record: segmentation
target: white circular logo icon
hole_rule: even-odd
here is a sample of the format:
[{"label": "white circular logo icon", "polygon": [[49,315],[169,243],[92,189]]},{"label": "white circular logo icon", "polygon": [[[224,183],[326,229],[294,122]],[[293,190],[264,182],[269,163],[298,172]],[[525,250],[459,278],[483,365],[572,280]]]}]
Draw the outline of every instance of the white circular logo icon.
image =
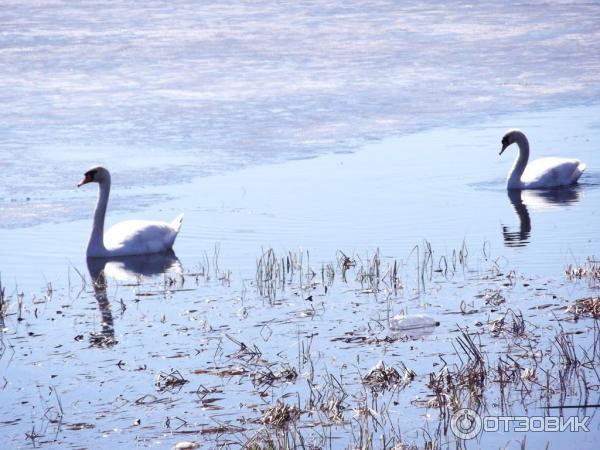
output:
[{"label": "white circular logo icon", "polygon": [[462,408],[452,415],[450,426],[452,431],[456,437],[467,440],[472,439],[478,435],[482,428],[482,421],[479,415],[473,410],[466,408]]}]

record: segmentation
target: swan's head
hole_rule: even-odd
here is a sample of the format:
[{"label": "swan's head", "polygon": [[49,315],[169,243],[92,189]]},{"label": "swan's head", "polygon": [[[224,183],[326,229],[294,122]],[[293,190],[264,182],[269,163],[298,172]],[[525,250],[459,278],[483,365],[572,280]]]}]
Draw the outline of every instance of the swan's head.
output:
[{"label": "swan's head", "polygon": [[107,169],[101,166],[95,166],[86,171],[83,179],[79,182],[78,187],[88,183],[93,182],[101,183],[106,180],[110,180],[110,175]]},{"label": "swan's head", "polygon": [[526,139],[524,133],[519,130],[515,129],[511,129],[506,132],[503,137],[501,141],[502,147],[499,154],[501,155],[505,150],[509,146],[514,143],[521,140]]}]

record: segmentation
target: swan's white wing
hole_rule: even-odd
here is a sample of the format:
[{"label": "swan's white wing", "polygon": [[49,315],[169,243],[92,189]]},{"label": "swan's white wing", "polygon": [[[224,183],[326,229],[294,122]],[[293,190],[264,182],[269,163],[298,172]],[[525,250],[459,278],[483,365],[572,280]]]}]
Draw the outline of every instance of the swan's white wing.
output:
[{"label": "swan's white wing", "polygon": [[553,157],[542,158],[529,162],[521,178],[522,183],[527,187],[535,188],[554,187],[568,185],[575,183],[581,175],[585,167],[579,160]]},{"label": "swan's white wing", "polygon": [[169,224],[164,222],[135,220],[129,220],[113,225],[104,235],[104,242],[105,246],[110,253],[114,255],[128,255],[154,253],[161,252],[172,248],[174,242],[178,231]]}]

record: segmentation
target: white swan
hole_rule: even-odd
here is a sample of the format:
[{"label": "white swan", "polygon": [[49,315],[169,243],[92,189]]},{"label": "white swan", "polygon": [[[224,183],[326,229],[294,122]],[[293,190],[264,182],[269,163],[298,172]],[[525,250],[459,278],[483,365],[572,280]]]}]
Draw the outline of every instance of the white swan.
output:
[{"label": "white swan", "polygon": [[507,178],[507,189],[529,189],[550,188],[569,185],[576,183],[587,166],[576,159],[571,159],[552,157],[548,157],[535,160],[528,164],[529,154],[529,143],[524,133],[518,130],[508,130],[502,139],[502,148],[499,155],[501,155],[507,147],[516,142],[519,148],[519,154]]},{"label": "white swan", "polygon": [[97,166],[90,169],[86,172],[78,187],[91,182],[97,182],[99,186],[99,196],[94,215],[93,227],[88,244],[86,253],[88,257],[107,257],[148,254],[161,252],[171,249],[173,245],[181,226],[183,214],[179,215],[170,223],[155,221],[130,220],[118,223],[113,226],[104,234],[104,227],[105,217],[110,190],[111,180],[109,171],[103,167]]}]

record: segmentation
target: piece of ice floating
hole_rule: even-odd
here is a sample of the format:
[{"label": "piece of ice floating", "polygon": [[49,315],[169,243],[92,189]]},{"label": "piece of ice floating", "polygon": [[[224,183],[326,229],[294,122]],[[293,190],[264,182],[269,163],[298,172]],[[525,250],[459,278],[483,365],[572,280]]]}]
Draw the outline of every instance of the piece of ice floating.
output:
[{"label": "piece of ice floating", "polygon": [[404,336],[414,340],[424,338],[428,336],[434,332],[436,327],[440,325],[440,323],[431,317],[423,315],[410,315],[408,316],[400,314],[390,319],[389,324],[390,331],[396,336]]}]

